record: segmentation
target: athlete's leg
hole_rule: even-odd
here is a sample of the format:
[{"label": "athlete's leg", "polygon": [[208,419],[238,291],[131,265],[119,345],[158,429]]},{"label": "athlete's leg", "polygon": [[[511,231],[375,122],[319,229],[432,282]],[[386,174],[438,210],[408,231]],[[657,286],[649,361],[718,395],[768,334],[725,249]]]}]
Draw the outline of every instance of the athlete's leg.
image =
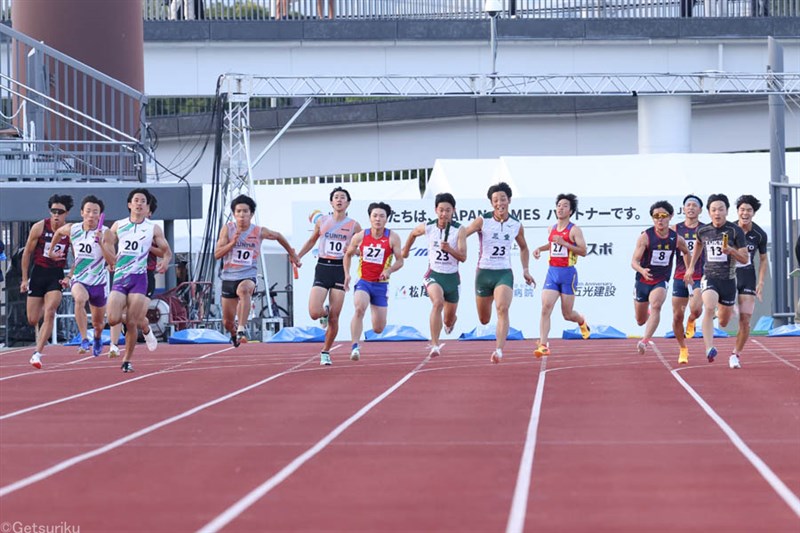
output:
[{"label": "athlete's leg", "polygon": [[585,319],[581,314],[574,310],[575,294],[562,294],[561,299],[561,308],[563,319],[580,324],[584,323]]},{"label": "athlete's leg", "polygon": [[447,330],[451,331],[455,324],[457,320],[457,314],[458,302],[450,302],[444,301],[443,319],[443,323]]},{"label": "athlete's leg", "polygon": [[75,282],[71,288],[71,293],[73,297],[74,305],[74,311],[75,321],[80,334],[81,340],[88,338],[87,333],[87,327],[88,319],[86,311],[86,305],[89,299],[89,294],[85,287],[80,283]]},{"label": "athlete's leg", "polygon": [[372,324],[372,328],[374,333],[379,334],[383,331],[386,325],[387,321],[388,310],[388,306],[384,306],[370,305],[371,320]]},{"label": "athlete's leg", "polygon": [[354,293],[354,314],[351,323],[351,339],[352,343],[358,343],[363,331],[363,321],[366,310],[370,303],[370,296],[366,291],[360,290],[356,290]]},{"label": "athlete's leg", "polygon": [[325,338],[322,351],[328,352],[335,341],[339,328],[339,319],[345,297],[345,291],[332,288],[328,293],[329,308],[328,315],[328,324],[326,329]]},{"label": "athlete's leg", "polygon": [[92,324],[94,331],[94,338],[100,339],[102,335],[102,332],[105,326],[106,316],[106,306],[94,306],[90,304],[90,308],[92,320]]},{"label": "athlete's leg", "polygon": [[[719,294],[714,290],[709,289],[702,292],[703,308],[703,316],[702,325],[703,339],[706,352],[713,347],[714,321],[715,312],[718,306]],[[721,311],[725,306],[719,306]]]},{"label": "athlete's leg", "polygon": [[317,320],[325,316],[326,314],[324,307],[325,301],[329,294],[334,292],[319,286],[313,286],[311,289],[309,299],[309,315],[313,320]]},{"label": "athlete's leg", "polygon": [[494,299],[494,296],[476,296],[476,304],[478,316],[479,320],[481,324],[485,325],[489,323],[491,319],[492,307]]},{"label": "athlete's leg", "polygon": [[644,336],[644,340],[648,340],[652,338],[660,322],[661,309],[666,298],[666,288],[662,287],[657,287],[652,290],[649,295],[649,299],[650,315],[646,322]]},{"label": "athlete's leg", "polygon": [[683,322],[685,314],[685,311],[689,298],[679,297],[672,296],[672,302],[673,316],[672,325],[674,334],[677,341],[681,348],[685,348],[685,332]]},{"label": "athlete's leg", "polygon": [[236,336],[236,313],[239,301],[239,298],[222,297],[221,301],[223,325],[226,331],[232,336]]},{"label": "athlete's leg", "polygon": [[131,293],[127,295],[126,330],[126,352],[122,362],[129,362],[133,355],[138,338],[138,333],[139,325],[143,319],[144,315],[146,314],[148,298],[143,294],[139,293]]},{"label": "athlete's leg", "polygon": [[635,318],[637,325],[641,326],[646,324],[649,314],[649,301],[640,302],[634,299],[634,304]]},{"label": "athlete's leg", "polygon": [[497,315],[496,338],[496,349],[502,349],[505,345],[509,329],[509,311],[513,296],[513,291],[511,287],[507,285],[500,284],[495,287],[494,294],[495,307]]},{"label": "athlete's leg", "polygon": [[542,307],[540,319],[540,345],[547,345],[549,338],[549,334],[551,323],[551,315],[556,302],[561,294],[560,292],[550,289],[544,289],[542,292]]},{"label": "athlete's leg", "polygon": [[699,282],[695,282],[695,286],[688,304],[689,309],[689,313],[688,320],[693,321],[697,320],[702,314],[703,310],[703,301],[701,289],[699,287]]},{"label": "athlete's leg", "polygon": [[751,320],[755,305],[755,295],[742,294],[738,296],[739,310],[739,327],[736,340],[736,346],[734,352],[739,355],[742,351],[750,335]]},{"label": "athlete's leg", "polygon": [[62,294],[60,290],[53,290],[45,293],[42,320],[42,324],[38,331],[36,348],[37,352],[42,352],[52,333],[56,312],[62,300]]},{"label": "athlete's leg", "polygon": [[237,313],[238,322],[237,331],[244,331],[246,325],[251,311],[252,296],[255,289],[255,283],[249,279],[245,279],[240,282],[237,288],[236,293],[238,297]]},{"label": "athlete's leg", "polygon": [[443,323],[442,315],[444,310],[444,293],[442,287],[438,283],[430,282],[427,287],[427,291],[432,304],[432,308],[429,319],[429,323],[431,336],[431,345],[438,346]]},{"label": "athlete's leg", "polygon": [[44,308],[44,297],[39,297],[27,296],[26,301],[26,314],[29,325],[38,328],[39,322],[42,320]]},{"label": "athlete's leg", "polygon": [[717,309],[717,316],[718,322],[721,328],[723,328],[727,326],[733,314],[734,306],[719,305]]}]

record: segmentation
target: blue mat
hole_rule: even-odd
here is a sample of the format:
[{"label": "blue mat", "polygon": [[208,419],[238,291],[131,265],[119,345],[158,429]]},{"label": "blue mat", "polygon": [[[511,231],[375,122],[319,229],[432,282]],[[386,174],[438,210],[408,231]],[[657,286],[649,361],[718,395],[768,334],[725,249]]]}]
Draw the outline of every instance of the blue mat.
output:
[{"label": "blue mat", "polygon": [[772,337],[783,336],[800,336],[800,324],[789,324],[780,326],[769,331],[768,336]]},{"label": "blue mat", "polygon": [[287,327],[283,328],[266,341],[272,343],[291,343],[314,342],[324,342],[325,336],[325,330],[318,327]]},{"label": "blue mat", "polygon": [[[496,340],[496,326],[492,324],[488,325],[481,325],[468,332],[463,333],[459,336],[459,340],[471,341],[476,340]],[[524,337],[521,331],[510,326],[507,337],[507,340],[524,340]]]},{"label": "blue mat", "polygon": [[168,344],[231,344],[230,337],[216,330],[210,329],[196,329],[191,328],[178,331],[169,337]]},{"label": "blue mat", "polygon": [[[714,333],[713,337],[718,338],[725,338],[729,337],[728,333],[718,328],[714,328]],[[693,338],[702,338],[703,336],[701,328],[698,322],[695,334]],[[675,338],[674,331],[670,330],[664,336],[664,338]]]},{"label": "blue mat", "polygon": [[753,328],[753,333],[766,333],[773,329],[774,325],[774,319],[769,316],[763,316],[759,318],[756,324]]},{"label": "blue mat", "polygon": [[424,336],[415,328],[410,326],[396,325],[387,325],[380,334],[375,334],[373,330],[369,330],[365,332],[365,340],[369,342],[400,341],[423,341],[428,339]]},{"label": "blue mat", "polygon": [[[611,326],[603,325],[591,325],[590,339],[625,339],[629,337],[624,333]],[[574,340],[577,339],[582,339],[579,327],[567,330],[563,330],[562,339]]]},{"label": "blue mat", "polygon": [[[110,345],[110,329],[106,329],[101,332],[101,338],[103,345]],[[79,346],[81,342],[80,334],[79,333],[68,342],[63,344],[65,346]],[[94,329],[90,327],[87,331],[88,338],[91,340],[94,338]],[[120,334],[118,346],[125,345],[125,338],[124,334]]]}]

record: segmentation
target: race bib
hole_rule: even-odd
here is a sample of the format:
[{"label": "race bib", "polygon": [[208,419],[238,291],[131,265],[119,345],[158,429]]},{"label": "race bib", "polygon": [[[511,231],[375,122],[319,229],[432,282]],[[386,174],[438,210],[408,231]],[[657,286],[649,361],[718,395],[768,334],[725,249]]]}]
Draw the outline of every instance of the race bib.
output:
[{"label": "race bib", "polygon": [[568,249],[564,245],[555,243],[556,242],[550,242],[550,256],[553,257],[564,258],[568,257]]},{"label": "race bib", "polygon": [[669,266],[673,251],[671,250],[654,250],[651,256],[650,264],[654,266]]},{"label": "race bib", "polygon": [[74,254],[76,259],[94,259],[94,254],[95,246],[99,246],[99,244],[94,243],[88,240],[82,241],[76,243],[74,247]]},{"label": "race bib", "polygon": [[362,255],[362,260],[367,263],[380,264],[384,264],[385,251],[383,247],[375,246],[368,246],[363,248]]},{"label": "race bib", "polygon": [[231,258],[231,264],[239,266],[251,266],[253,259],[253,253],[250,249],[243,247],[235,247],[232,251]]},{"label": "race bib", "polygon": [[[52,247],[57,258],[61,258],[65,255],[65,248],[63,244],[59,243]],[[44,253],[45,257],[49,257],[49,253],[51,248],[51,242],[44,242]]]},{"label": "race bib", "polygon": [[124,238],[120,240],[119,249],[118,253],[121,255],[130,256],[136,256],[140,254],[140,241],[129,238]]},{"label": "race bib", "polygon": [[722,252],[723,248],[722,241],[715,241],[706,243],[705,247],[706,257],[706,261],[714,263],[718,262],[720,263],[728,261],[728,257]]}]

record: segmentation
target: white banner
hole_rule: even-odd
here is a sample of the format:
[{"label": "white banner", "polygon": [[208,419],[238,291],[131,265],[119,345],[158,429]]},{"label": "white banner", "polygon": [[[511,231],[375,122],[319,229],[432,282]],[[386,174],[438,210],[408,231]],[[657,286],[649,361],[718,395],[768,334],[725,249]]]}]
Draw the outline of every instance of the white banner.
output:
[{"label": "white banner", "polygon": [[[601,325],[613,326],[628,335],[641,335],[645,327],[636,325],[633,310],[634,271],[630,266],[636,240],[640,233],[652,224],[648,209],[656,198],[622,197],[579,198],[579,212],[571,220],[582,228],[588,249],[587,256],[578,259],[578,287],[575,309],[586,316],[590,326]],[[393,274],[390,281],[388,323],[414,327],[429,338],[429,318],[431,307],[421,279],[428,266],[426,238],[417,239],[402,269]],[[524,283],[518,247],[512,262],[514,273],[514,297],[510,311],[510,326],[521,330],[526,338],[538,338],[541,307],[541,288],[549,265],[546,251],[539,260],[530,259],[530,271],[538,284],[535,289]],[[512,198],[511,213],[523,222],[529,250],[546,243],[549,227],[556,223],[554,198]],[[474,296],[474,282],[478,251],[478,235],[473,235],[467,239],[468,258],[461,266],[461,293],[457,323],[452,334],[441,338],[456,338],[462,333],[479,326]],[[403,243],[415,225],[434,217],[433,200],[397,200],[389,202],[395,212],[387,227],[399,233]],[[299,326],[319,325],[308,317],[307,303],[313,280],[317,249],[304,258],[299,278],[294,283],[294,325]],[[329,204],[320,202],[294,202],[293,207],[293,241],[298,249],[313,229],[314,214],[330,212]],[[465,225],[491,207],[487,199],[460,200],[456,194],[458,220]],[[339,342],[350,339],[349,325],[353,314],[352,295],[348,294],[340,320]],[[558,303],[552,314],[550,338],[560,338],[563,329],[574,329],[576,324],[563,320]],[[353,200],[348,214],[368,228],[367,206],[370,202]],[[671,329],[672,313],[668,295],[657,334],[662,335]],[[672,224],[682,220],[681,197],[664,197],[677,209]],[[368,312],[364,324],[364,331],[371,329]],[[351,274],[355,276],[356,268],[353,264]]]}]

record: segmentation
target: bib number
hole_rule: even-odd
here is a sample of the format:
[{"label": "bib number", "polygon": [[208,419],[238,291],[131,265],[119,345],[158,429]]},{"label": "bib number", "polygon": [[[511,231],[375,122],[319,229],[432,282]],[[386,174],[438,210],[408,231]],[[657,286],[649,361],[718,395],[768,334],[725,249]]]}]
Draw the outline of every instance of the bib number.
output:
[{"label": "bib number", "polygon": [[252,264],[253,254],[251,250],[243,248],[234,248],[232,255],[231,263],[238,266],[248,266]]},{"label": "bib number", "polygon": [[384,248],[375,246],[368,246],[363,248],[362,258],[364,262],[376,264],[383,264],[385,252]]},{"label": "bib number", "polygon": [[727,262],[728,259],[726,255],[722,252],[723,248],[721,240],[707,243],[705,247],[706,255],[706,261],[711,262],[718,263]]},{"label": "bib number", "polygon": [[669,266],[673,250],[654,250],[651,256],[650,264],[656,266]]},{"label": "bib number", "polygon": [[555,243],[556,242],[551,242],[550,256],[553,257],[565,258],[568,257],[568,251],[566,247],[561,244]]},{"label": "bib number", "polygon": [[122,240],[120,244],[119,253],[122,255],[131,256],[135,256],[139,254],[140,243],[136,240]]}]

